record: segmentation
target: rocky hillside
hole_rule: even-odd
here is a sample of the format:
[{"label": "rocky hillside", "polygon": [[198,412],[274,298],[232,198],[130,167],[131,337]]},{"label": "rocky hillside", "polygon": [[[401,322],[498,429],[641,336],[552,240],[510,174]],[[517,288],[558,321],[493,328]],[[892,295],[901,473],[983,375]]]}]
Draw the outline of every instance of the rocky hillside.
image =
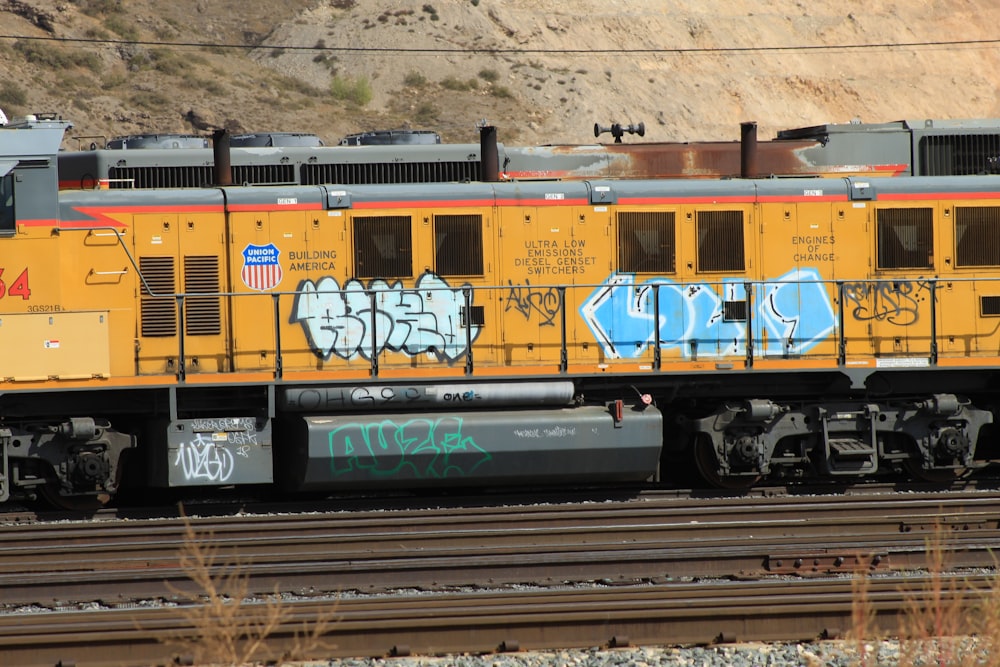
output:
[{"label": "rocky hillside", "polygon": [[103,137],[144,132],[193,132],[226,125],[233,131],[279,130],[315,132],[330,144],[349,132],[404,127],[436,129],[449,141],[476,141],[475,123],[483,118],[499,128],[499,140],[509,143],[591,143],[594,123],[645,123],[646,140],[688,141],[738,138],[740,121],[757,120],[761,138],[771,137],[777,129],[830,122],[999,116],[1000,43],[995,41],[1000,5],[992,0],[918,0],[906,3],[883,0],[773,0],[768,4],[747,0],[431,0],[175,0],[0,0],[0,105],[9,115],[52,111],[76,123],[68,148]]}]

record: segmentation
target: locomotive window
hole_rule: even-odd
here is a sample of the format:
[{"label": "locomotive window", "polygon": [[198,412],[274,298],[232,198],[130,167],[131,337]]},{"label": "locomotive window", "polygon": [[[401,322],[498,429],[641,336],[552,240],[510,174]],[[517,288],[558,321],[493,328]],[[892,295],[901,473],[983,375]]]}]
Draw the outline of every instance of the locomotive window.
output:
[{"label": "locomotive window", "polygon": [[142,336],[156,337],[173,336],[177,334],[177,303],[173,296],[175,292],[174,257],[139,257],[139,269],[142,276],[140,309],[141,331]]},{"label": "locomotive window", "polygon": [[1000,207],[955,207],[956,267],[975,267],[1000,266]]},{"label": "locomotive window", "polygon": [[14,199],[13,192],[14,182],[12,174],[8,174],[0,178],[0,234],[8,235],[15,231]]},{"label": "locomotive window", "polygon": [[675,240],[675,214],[671,212],[619,212],[618,217],[618,270],[623,272],[642,273],[674,273],[676,249]]},{"label": "locomotive window", "polygon": [[483,276],[483,242],[482,215],[478,214],[468,215],[434,215],[435,251],[434,265],[436,274],[444,276]]},{"label": "locomotive window", "polygon": [[412,251],[411,220],[410,216],[372,216],[368,217],[353,217],[355,275],[359,278],[399,278],[412,277]]},{"label": "locomotive window", "polygon": [[877,209],[877,260],[879,269],[928,268],[933,267],[933,210],[929,208],[905,208],[901,209]]},{"label": "locomotive window", "polygon": [[743,211],[701,211],[697,215],[698,257],[698,272],[745,271],[745,261],[743,219]]}]

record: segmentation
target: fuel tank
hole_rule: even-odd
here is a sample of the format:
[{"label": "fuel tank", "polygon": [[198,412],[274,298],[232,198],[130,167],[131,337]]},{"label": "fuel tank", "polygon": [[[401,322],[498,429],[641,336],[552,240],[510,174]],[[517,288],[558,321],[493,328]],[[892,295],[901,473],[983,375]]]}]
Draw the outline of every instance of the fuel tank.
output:
[{"label": "fuel tank", "polygon": [[502,410],[470,412],[428,412],[373,415],[341,414],[326,416],[291,414],[283,416],[280,443],[287,456],[278,477],[286,490],[308,491],[350,489],[373,489],[556,484],[643,481],[656,473],[662,441],[662,414],[653,406],[626,407],[618,411],[613,405],[547,409]]}]

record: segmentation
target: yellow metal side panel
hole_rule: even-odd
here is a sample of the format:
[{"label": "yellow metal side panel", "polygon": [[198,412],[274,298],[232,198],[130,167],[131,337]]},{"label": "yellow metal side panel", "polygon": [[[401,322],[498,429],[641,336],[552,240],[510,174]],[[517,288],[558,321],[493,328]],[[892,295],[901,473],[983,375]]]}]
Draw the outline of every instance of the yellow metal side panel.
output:
[{"label": "yellow metal side panel", "polygon": [[58,238],[65,244],[59,271],[63,281],[64,308],[68,310],[109,310],[109,338],[111,354],[111,376],[118,377],[134,375],[135,365],[136,305],[134,284],[136,271],[125,249],[119,241],[119,234],[127,247],[132,247],[131,229],[122,226],[117,232],[110,229],[64,232]]},{"label": "yellow metal side panel", "polygon": [[[713,363],[723,360],[727,363],[742,364],[746,357],[746,342],[749,336],[745,321],[724,319],[725,301],[747,301],[744,282],[758,280],[761,272],[758,247],[761,242],[759,216],[752,206],[741,204],[700,204],[695,206],[681,208],[678,217],[679,240],[678,245],[678,281],[683,287],[683,295],[676,300],[685,310],[688,318],[683,327],[675,326],[671,330],[678,335],[673,337],[666,356],[692,361],[708,361]],[[744,265],[742,271],[709,272],[699,265],[699,212],[734,212],[742,212]],[[753,303],[746,303],[746,309],[752,308]]]},{"label": "yellow metal side panel", "polygon": [[[230,218],[230,238],[229,259],[232,275],[232,291],[237,294],[232,300],[234,343],[234,362],[237,370],[267,369],[274,370],[275,364],[277,323],[282,326],[282,350],[286,364],[303,350],[300,339],[287,323],[293,307],[294,298],[291,294],[279,296],[278,313],[275,312],[274,293],[294,291],[301,279],[309,275],[307,238],[308,223],[323,212],[284,211],[269,213],[265,212],[231,213]],[[245,272],[245,254],[249,248],[265,248],[272,244],[277,252],[278,269],[264,284]]]},{"label": "yellow metal side panel", "polygon": [[[856,319],[869,321],[875,356],[895,359],[884,363],[888,366],[895,364],[921,365],[930,357],[931,317],[929,284],[919,276],[935,275],[935,267],[881,269],[876,266],[872,277],[877,281],[870,286],[864,297],[856,300],[854,315]],[[897,209],[910,207],[927,208],[927,202],[893,202],[870,207],[870,228],[876,230],[877,210],[882,207]],[[934,211],[934,224],[935,230],[941,223],[939,211]],[[877,257],[877,250],[873,249],[873,257]]]},{"label": "yellow metal side panel", "polygon": [[19,234],[11,238],[0,238],[0,308],[6,312],[50,312],[64,309],[60,268],[63,260],[63,247],[58,237],[50,234],[44,238],[29,238]]},{"label": "yellow metal side panel", "polygon": [[984,282],[950,281],[945,279],[938,282],[936,290],[937,299],[936,308],[938,352],[940,358],[961,358],[975,356],[996,356],[1000,351],[998,332],[1000,328],[1000,317],[995,316],[981,317],[980,296],[1000,296],[1000,282]]},{"label": "yellow metal side panel", "polygon": [[[289,218],[283,218],[281,228],[272,233],[271,239],[288,259],[287,272],[280,286],[281,294],[280,313],[282,365],[285,372],[314,371],[368,371],[371,362],[352,345],[362,338],[368,325],[365,318],[345,307],[344,289],[352,289],[354,295],[363,292],[365,284],[353,280],[353,262],[350,241],[351,212],[337,210],[332,211],[310,211],[303,214],[294,226]],[[264,323],[251,326],[273,326],[273,314]],[[412,214],[408,211],[403,213],[389,212],[385,215]],[[238,329],[244,329],[246,320]]]},{"label": "yellow metal side panel", "polygon": [[98,377],[106,378],[110,376],[108,312],[59,312],[46,313],[7,314],[0,317],[0,377],[8,381],[26,381],[48,379],[76,379]]},{"label": "yellow metal side panel", "polygon": [[[936,254],[941,256],[936,287],[936,334],[939,358],[994,357],[1000,354],[1000,315],[995,314],[994,304],[1000,296],[1000,271],[994,266],[959,266],[958,243],[955,212],[958,207],[992,207],[996,202],[958,200],[941,202],[939,212],[936,243]],[[974,240],[978,244],[995,242],[981,237]]]},{"label": "yellow metal side panel", "polygon": [[[567,322],[567,362],[584,365],[590,372],[598,372],[607,362],[606,352],[596,339],[586,319],[585,308],[592,299],[597,298],[615,268],[616,239],[612,236],[614,207],[604,205],[573,208],[568,240],[564,240],[560,254],[553,259],[555,266],[566,272],[570,286],[566,288],[564,305]],[[651,276],[640,276],[641,281]]]},{"label": "yellow metal side panel", "polygon": [[499,223],[502,230],[500,254],[508,289],[502,305],[502,365],[512,365],[544,363],[558,366],[561,352],[561,305],[558,287],[574,280],[573,267],[557,263],[558,259],[573,251],[573,209],[560,207],[510,207],[502,210]]},{"label": "yellow metal side panel", "polygon": [[802,203],[786,202],[761,204],[758,211],[759,223],[756,228],[760,249],[760,274],[763,280],[754,286],[753,308],[755,357],[770,358],[834,358],[838,352],[837,336],[839,331],[837,286],[834,281],[834,267],[841,253],[847,254],[847,245],[838,246],[830,202],[816,201]]},{"label": "yellow metal side panel", "polygon": [[840,304],[841,288],[837,287],[833,293],[837,305],[843,312],[842,324],[847,365],[871,359],[874,353],[872,333],[872,316],[871,298],[873,284],[867,282],[873,274],[873,258],[875,251],[874,223],[869,220],[871,202],[835,202],[831,208],[833,247],[836,258],[831,278],[842,282],[843,300]]},{"label": "yellow metal side panel", "polygon": [[[221,212],[205,213],[160,213],[136,215],[133,220],[135,257],[141,263],[143,257],[174,258],[173,277],[174,293],[184,292],[185,269],[188,258],[216,258],[218,262],[219,286],[212,286],[217,290],[226,290],[226,259],[224,250],[225,218]],[[186,371],[210,373],[229,370],[227,343],[228,339],[228,321],[225,301],[221,300],[219,308],[219,334],[184,335]],[[181,343],[178,335],[179,321],[173,335],[142,336],[142,286],[137,276],[134,284],[138,315],[137,332],[139,339],[139,374],[172,374],[176,371]]]},{"label": "yellow metal side panel", "polygon": [[[472,289],[468,303],[473,310],[482,309],[485,323],[479,327],[462,316],[466,306],[465,287],[494,287],[493,272],[492,208],[470,207],[450,207],[446,209],[410,209],[403,211],[385,211],[385,215],[409,215],[412,219],[411,229],[413,277],[388,281],[392,290],[379,296],[376,305],[378,315],[376,323],[380,351],[378,361],[380,370],[404,369],[421,376],[435,375],[453,368],[464,369],[468,341],[472,339],[473,359],[477,369],[495,365],[497,356],[496,289]],[[453,216],[478,216],[482,217],[483,275],[471,276],[439,275],[436,271],[437,242],[435,228],[435,214]]]},{"label": "yellow metal side panel", "polygon": [[[170,213],[135,214],[132,225],[135,260],[141,265],[143,258],[174,258],[173,286],[174,293],[180,290],[180,259],[178,255],[178,215]],[[136,335],[138,342],[138,373],[142,375],[149,374],[162,374],[175,371],[179,350],[179,341],[176,335],[159,337],[143,336],[141,320],[143,313],[142,297],[143,291],[142,282],[138,274],[134,279],[134,291],[137,307]]]}]

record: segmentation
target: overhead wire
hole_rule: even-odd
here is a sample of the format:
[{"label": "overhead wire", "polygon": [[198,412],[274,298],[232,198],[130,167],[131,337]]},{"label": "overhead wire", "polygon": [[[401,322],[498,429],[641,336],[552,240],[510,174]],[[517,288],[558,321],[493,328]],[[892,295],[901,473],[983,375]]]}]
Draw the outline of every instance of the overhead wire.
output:
[{"label": "overhead wire", "polygon": [[886,42],[855,44],[766,46],[688,47],[641,47],[592,49],[540,48],[458,47],[417,47],[379,46],[375,47],[314,45],[209,43],[197,42],[137,40],[97,38],[13,35],[0,34],[0,40],[24,40],[114,46],[132,45],[159,48],[251,49],[343,53],[369,53],[411,55],[420,54],[432,55],[449,54],[502,55],[680,55],[759,53],[855,51],[897,49],[925,49],[995,48],[1000,45],[1000,39],[914,41],[910,42]]}]

